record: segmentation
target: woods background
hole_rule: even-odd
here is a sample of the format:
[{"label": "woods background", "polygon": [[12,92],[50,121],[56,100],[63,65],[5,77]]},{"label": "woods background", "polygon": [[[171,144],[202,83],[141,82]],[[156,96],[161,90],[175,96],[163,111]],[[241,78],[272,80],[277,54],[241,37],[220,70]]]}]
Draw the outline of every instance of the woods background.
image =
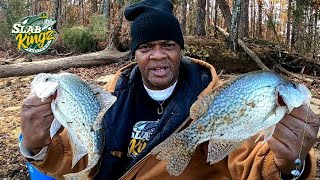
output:
[{"label": "woods background", "polygon": [[[184,36],[194,35],[199,36],[213,36],[217,34],[216,25],[225,29],[230,33],[229,44],[234,50],[237,45],[236,37],[242,39],[246,37],[269,41],[284,45],[290,50],[301,53],[310,58],[317,59],[320,55],[320,0],[200,0],[173,0],[174,7],[174,11],[180,22]],[[60,35],[56,47],[64,46],[73,51],[82,52],[101,50],[106,47],[115,48],[121,51],[125,51],[129,49],[129,29],[130,24],[123,19],[123,10],[125,6],[135,1],[133,0],[21,0],[0,0],[0,38],[2,42],[0,45],[0,50],[8,51],[9,50],[14,51],[14,37],[10,35],[13,23],[17,22],[21,17],[35,15],[41,12],[47,12],[58,21],[55,26]]]},{"label": "woods background", "polygon": [[[25,165],[25,160],[20,153],[17,139],[20,133],[20,110],[23,99],[29,94],[30,84],[35,74],[42,72],[58,72],[62,69],[68,72],[76,74],[88,82],[101,86],[108,82],[114,73],[122,67],[130,63],[133,58],[129,56],[130,44],[130,22],[126,21],[123,16],[124,7],[138,0],[0,0],[0,153],[0,174],[0,178],[9,179],[26,179],[30,176]],[[174,11],[180,22],[185,38],[185,48],[183,53],[188,56],[205,60],[215,66],[222,82],[248,71],[267,68],[285,75],[294,81],[306,84],[312,92],[311,108],[320,117],[320,0],[173,0]],[[36,15],[42,12],[46,12],[57,20],[55,27],[58,33],[58,40],[43,54],[29,54],[18,51],[15,38],[11,33],[12,25],[22,17]],[[314,147],[317,157],[320,158],[320,133]],[[318,158],[317,164],[317,174],[316,178],[320,178],[320,163]]]}]

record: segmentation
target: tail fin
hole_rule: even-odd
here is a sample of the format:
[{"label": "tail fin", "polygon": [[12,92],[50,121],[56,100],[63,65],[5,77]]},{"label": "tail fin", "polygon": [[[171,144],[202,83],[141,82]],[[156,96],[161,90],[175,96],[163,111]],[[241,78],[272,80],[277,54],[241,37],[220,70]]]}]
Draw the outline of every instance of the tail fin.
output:
[{"label": "tail fin", "polygon": [[157,157],[158,160],[162,160],[167,162],[167,170],[170,175],[172,175],[177,176],[181,174],[187,166],[196,147],[196,146],[197,145],[187,141],[182,134],[174,134],[166,140],[154,148],[151,152],[151,154],[155,155],[155,154],[159,153]]},{"label": "tail fin", "polygon": [[207,162],[210,162],[210,164],[213,164],[218,162],[222,160],[242,143],[241,141],[224,140],[212,139],[209,141],[208,150]]}]

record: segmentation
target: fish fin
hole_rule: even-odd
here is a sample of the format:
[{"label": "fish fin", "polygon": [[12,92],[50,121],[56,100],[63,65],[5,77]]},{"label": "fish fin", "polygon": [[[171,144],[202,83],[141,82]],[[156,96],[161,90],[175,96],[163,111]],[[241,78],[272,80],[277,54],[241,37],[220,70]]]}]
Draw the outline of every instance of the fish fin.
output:
[{"label": "fish fin", "polygon": [[268,141],[272,136],[275,130],[276,126],[277,125],[274,125],[266,129],[262,132],[264,136],[264,142]]},{"label": "fish fin", "polygon": [[156,158],[160,160],[166,161],[167,165],[167,172],[171,175],[177,176],[181,174],[187,166],[196,147],[196,145],[191,145],[184,137],[184,136],[178,133],[171,136],[163,142],[154,148],[151,152],[152,155],[157,155],[155,154],[159,153]]},{"label": "fish fin", "polygon": [[55,134],[56,134],[59,129],[60,129],[61,125],[65,127],[66,127],[66,124],[61,124],[61,122],[65,122],[62,120],[67,118],[65,117],[64,117],[60,110],[57,106],[55,101],[57,100],[53,100],[51,103],[51,109],[54,115],[54,119],[50,127],[50,134],[51,140]]},{"label": "fish fin", "polygon": [[304,100],[303,104],[306,105],[308,105],[310,108],[310,103],[312,96],[312,95],[309,89],[303,84],[299,84],[298,86],[298,90],[303,93],[306,97]]},{"label": "fish fin", "polygon": [[98,162],[100,158],[100,155],[97,153],[91,153],[93,154],[88,154],[88,163],[87,167],[88,169],[92,169]]},{"label": "fish fin", "polygon": [[[64,115],[56,105],[53,100],[53,102],[51,104],[51,108],[54,114],[55,119],[65,127],[68,129],[68,138],[69,136],[72,151],[73,155],[72,160],[72,169],[82,157],[87,154],[87,150],[83,143],[82,142],[75,134],[70,131],[72,130],[67,128],[69,127],[68,124],[68,118],[64,116]],[[50,129],[51,131],[51,126]]]},{"label": "fish fin", "polygon": [[51,140],[53,137],[58,131],[61,127],[61,124],[55,117],[51,125],[50,130],[50,134]]},{"label": "fish fin", "polygon": [[222,160],[223,159],[234,150],[242,143],[241,141],[231,140],[220,140],[212,139],[209,141],[208,150],[207,162],[210,162],[210,164],[213,164],[218,162]]},{"label": "fish fin", "polygon": [[72,169],[82,157],[87,154],[87,150],[85,146],[83,144],[78,137],[69,131],[68,132],[68,133],[72,150],[73,155],[72,162]]},{"label": "fish fin", "polygon": [[[298,107],[304,104],[308,104],[310,101],[311,97],[310,93],[311,94],[307,87],[306,87],[303,85],[296,85],[296,89],[294,90],[290,87],[280,84],[282,85],[277,86],[276,91],[282,98],[283,101],[286,105],[288,109],[288,113],[290,113],[293,109]],[[304,98],[301,98],[302,97]]]},{"label": "fish fin", "polygon": [[256,138],[255,142],[256,144],[263,135],[263,133],[260,133],[258,137]]},{"label": "fish fin", "polygon": [[100,103],[102,108],[101,109],[98,115],[94,124],[93,125],[93,129],[96,130],[97,130],[103,127],[102,124],[103,117],[108,109],[113,105],[117,98],[110,93],[95,85],[91,84],[89,86],[92,90],[94,93],[94,94]]},{"label": "fish fin", "polygon": [[194,120],[195,120],[199,119],[202,115],[206,113],[214,97],[214,95],[212,95],[211,93],[207,95],[201,98],[200,98],[193,103],[190,109],[190,117]]},{"label": "fish fin", "polygon": [[274,125],[262,131],[256,139],[255,142],[256,144],[263,135],[264,140],[263,141],[265,142],[269,140],[272,136],[275,130],[276,126],[277,125]]},{"label": "fish fin", "polygon": [[[64,175],[64,178],[67,180],[88,180],[88,177],[92,168],[98,163],[100,156],[101,155],[96,154],[92,154],[91,156],[92,161],[90,162],[88,162],[88,164],[86,168],[78,172],[74,173],[72,173]],[[89,154],[88,156],[90,156]]]},{"label": "fish fin", "polygon": [[286,112],[286,107],[282,106],[276,106],[275,111],[269,116],[268,117],[265,121],[265,126],[262,128],[265,130],[262,130],[258,137],[255,141],[256,144],[262,135],[264,136],[264,140],[265,142],[269,140],[272,136],[275,130],[276,125],[284,116]]}]

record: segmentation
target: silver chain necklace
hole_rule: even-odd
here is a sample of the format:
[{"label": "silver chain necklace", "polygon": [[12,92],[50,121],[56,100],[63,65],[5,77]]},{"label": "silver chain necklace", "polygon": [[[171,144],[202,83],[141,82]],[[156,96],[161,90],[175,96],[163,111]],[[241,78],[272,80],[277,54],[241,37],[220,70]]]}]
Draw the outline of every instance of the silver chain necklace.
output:
[{"label": "silver chain necklace", "polygon": [[164,107],[163,109],[163,105],[165,101],[166,100],[161,101],[163,102],[157,101],[160,106],[160,107],[157,108],[157,114],[161,115],[162,113],[163,115]]}]

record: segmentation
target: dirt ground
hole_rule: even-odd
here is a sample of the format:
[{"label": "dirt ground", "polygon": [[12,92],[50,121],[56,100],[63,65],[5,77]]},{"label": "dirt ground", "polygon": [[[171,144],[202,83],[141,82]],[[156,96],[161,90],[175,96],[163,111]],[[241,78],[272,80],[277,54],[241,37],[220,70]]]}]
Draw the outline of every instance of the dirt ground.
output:
[{"label": "dirt ground", "polygon": [[[19,118],[20,114],[20,106],[23,99],[29,94],[29,86],[34,76],[25,76],[23,77],[4,78],[0,79],[0,153],[0,179],[28,179],[29,175],[26,168],[24,158],[20,155],[18,147],[18,137],[20,133],[20,122]],[[121,67],[129,62],[123,62],[121,63],[115,63],[110,65],[88,68],[71,68],[64,71],[66,71],[74,73],[78,75],[83,79],[90,83],[93,83],[97,85],[103,85],[108,79],[109,75],[114,73]],[[319,105],[320,107],[320,88],[319,84],[307,84],[313,93],[314,98],[312,102],[312,107],[315,112],[320,115]],[[226,80],[235,75],[221,74],[222,79]],[[320,149],[320,145],[318,141],[314,148]],[[317,174],[320,178],[320,173]]]}]

